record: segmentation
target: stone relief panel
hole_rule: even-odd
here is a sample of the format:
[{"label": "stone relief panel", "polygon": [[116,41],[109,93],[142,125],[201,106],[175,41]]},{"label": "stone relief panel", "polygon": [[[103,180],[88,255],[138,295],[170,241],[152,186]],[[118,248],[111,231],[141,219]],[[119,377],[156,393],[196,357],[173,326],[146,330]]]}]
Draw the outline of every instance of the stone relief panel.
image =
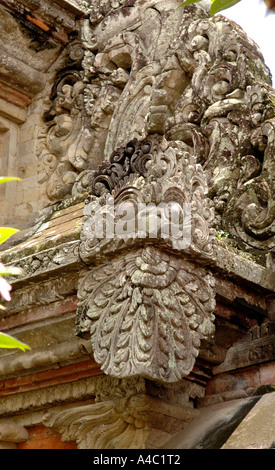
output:
[{"label": "stone relief panel", "polygon": [[210,19],[204,3],[178,8],[178,1],[141,0],[117,1],[102,0],[91,8],[89,18],[82,21],[79,39],[71,44],[67,66],[57,76],[51,98],[50,109],[45,113],[46,125],[41,137],[38,153],[45,179],[49,180],[47,188],[49,199],[53,201],[88,192],[93,174],[99,164],[110,156],[114,150],[134,138],[141,139],[150,134],[164,135],[168,141],[181,140],[208,173],[209,195],[216,205],[216,229],[228,231],[243,249],[263,251],[274,249],[274,185],[271,156],[273,134],[274,100],[269,71],[265,65],[260,51],[254,42],[248,39],[240,27],[220,15]]},{"label": "stone relief panel", "polygon": [[[176,11],[176,1],[162,2],[160,12],[155,7],[160,2],[108,2],[103,1],[91,9],[90,20],[85,20],[81,26],[80,41],[71,44],[68,54],[68,65],[58,73],[52,92],[49,109],[45,114],[46,125],[38,147],[39,160],[44,169],[45,181],[49,179],[48,188],[48,197],[54,201],[87,190],[89,182],[89,170],[94,170],[105,158],[109,158],[114,149],[135,137],[145,137],[149,131],[163,133],[163,117],[166,117],[168,107],[172,109],[189,80],[176,59],[166,54],[169,45],[175,38],[183,18]],[[163,61],[159,58],[164,54]]]}]

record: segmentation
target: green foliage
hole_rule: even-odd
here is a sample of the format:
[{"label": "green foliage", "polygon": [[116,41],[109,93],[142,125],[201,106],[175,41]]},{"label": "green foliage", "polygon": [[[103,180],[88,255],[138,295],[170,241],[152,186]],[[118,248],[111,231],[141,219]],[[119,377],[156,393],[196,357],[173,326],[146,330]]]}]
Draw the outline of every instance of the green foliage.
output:
[{"label": "green foliage", "polygon": [[220,230],[216,232],[216,235],[218,239],[225,239],[229,237],[229,233],[222,230]]},{"label": "green foliage", "polygon": [[0,244],[4,243],[7,239],[17,232],[20,230],[18,230],[13,228],[7,227],[0,227]]},{"label": "green foliage", "polygon": [[0,264],[0,276],[13,276],[20,275],[24,274],[24,270],[20,268],[12,266],[4,266],[1,262]]},{"label": "green foliage", "polygon": [[[229,8],[240,2],[242,0],[210,0],[212,1],[212,5],[210,11],[211,16],[213,16],[217,13],[224,10]],[[202,0],[187,0],[181,4],[179,5],[181,6],[185,6],[189,4],[192,4],[197,3]]]},{"label": "green foliage", "polygon": [[23,351],[24,351],[31,348],[29,346],[17,340],[9,335],[0,332],[0,348],[4,348],[13,349],[17,348]]},{"label": "green foliage", "polygon": [[[11,290],[11,286],[6,280],[3,276],[8,275],[16,275],[21,273],[21,269],[14,267],[6,267],[0,262],[0,294],[5,300],[10,301],[10,296],[9,291]],[[11,336],[4,333],[0,332],[0,348],[16,349],[17,348],[23,351],[30,348],[29,346],[19,341]],[[19,231],[13,228],[7,227],[0,227],[0,244],[4,243],[7,239],[17,232]],[[0,184],[8,182],[17,180],[21,180],[20,178],[12,177],[0,177]],[[4,306],[0,305],[0,310],[7,310]]]},{"label": "green foliage", "polygon": [[17,180],[15,181],[21,181],[21,178],[15,177],[0,177],[0,184],[7,182],[13,181]]}]

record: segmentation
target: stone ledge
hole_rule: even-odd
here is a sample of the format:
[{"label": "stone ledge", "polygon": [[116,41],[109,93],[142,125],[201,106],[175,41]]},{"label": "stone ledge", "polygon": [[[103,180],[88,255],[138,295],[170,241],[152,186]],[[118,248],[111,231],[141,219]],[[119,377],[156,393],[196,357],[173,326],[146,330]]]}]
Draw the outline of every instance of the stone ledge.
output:
[{"label": "stone ledge", "polygon": [[15,103],[8,102],[0,98],[0,115],[11,120],[12,121],[16,122],[17,124],[21,124],[25,122],[27,118],[27,113],[26,109],[22,109],[22,108],[14,104]]},{"label": "stone ledge", "polygon": [[258,264],[247,258],[245,251],[243,255],[233,252],[219,245],[216,259],[213,263],[212,266],[225,273],[231,277],[241,279],[256,286],[275,292],[275,280],[274,271],[271,269]]},{"label": "stone ledge", "polygon": [[27,64],[23,62],[19,59],[11,55],[2,47],[0,47],[0,68],[1,66],[0,76],[2,81],[10,85],[13,85],[28,96],[32,96],[42,90],[45,86],[46,82],[46,78],[44,74],[34,69]]},{"label": "stone ledge", "polygon": [[211,406],[202,410],[200,415],[189,424],[181,431],[173,436],[171,439],[163,448],[170,449],[220,449],[232,433],[261,397],[250,397],[231,401]]},{"label": "stone ledge", "polygon": [[261,338],[250,341],[246,341],[236,345],[233,345],[227,352],[224,362],[213,369],[214,375],[246,367],[253,365],[257,365],[263,363],[267,361],[271,362],[275,360],[275,335],[268,335]]},{"label": "stone ledge", "polygon": [[275,392],[264,395],[260,399],[250,411],[231,435],[224,445],[223,444],[222,449],[270,449],[275,447],[275,436],[274,432],[275,428],[275,415],[274,411],[275,407]]},{"label": "stone ledge", "polygon": [[50,351],[47,349],[36,349],[27,352],[22,355],[22,353],[16,353],[10,354],[1,358],[0,367],[0,378],[2,379],[14,376],[25,371],[30,372],[36,370],[42,370],[51,367],[56,364],[61,365],[76,361],[80,359],[89,358],[92,353],[92,349],[90,341],[86,340],[74,339],[69,341],[57,344],[51,347]]}]

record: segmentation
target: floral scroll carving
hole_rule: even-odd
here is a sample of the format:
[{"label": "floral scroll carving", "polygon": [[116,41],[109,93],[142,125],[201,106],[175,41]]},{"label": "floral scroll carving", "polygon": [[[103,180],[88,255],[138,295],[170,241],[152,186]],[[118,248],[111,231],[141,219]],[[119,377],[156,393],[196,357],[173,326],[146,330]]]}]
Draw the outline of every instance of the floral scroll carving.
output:
[{"label": "floral scroll carving", "polygon": [[[80,246],[80,257],[92,268],[84,272],[79,284],[78,333],[90,332],[95,359],[105,373],[119,378],[140,375],[165,382],[174,382],[189,374],[193,367],[203,338],[209,338],[214,330],[214,317],[212,313],[215,306],[214,282],[212,274],[203,267],[203,262],[215,256],[215,231],[210,227],[214,219],[213,203],[206,197],[207,187],[205,175],[201,167],[184,149],[182,142],[169,142],[153,135],[142,141],[130,141],[124,149],[119,149],[95,172],[91,188],[94,194],[87,200]],[[136,231],[127,236],[117,236],[116,228],[120,221],[120,214],[114,216],[114,237],[100,239],[95,234],[94,223],[99,214],[106,214],[110,193],[114,198],[114,208],[122,202],[127,204],[152,203],[189,204],[191,212],[186,231],[183,220],[183,239],[179,240],[171,234],[163,237],[160,230],[152,236],[146,229],[142,239]],[[202,267],[195,264],[192,258],[201,259]],[[190,236],[190,243],[186,244],[185,237]],[[95,202],[98,207],[93,211]],[[140,214],[136,213],[134,219]]]},{"label": "floral scroll carving", "polygon": [[91,334],[94,357],[106,374],[117,377],[128,377],[139,375],[165,382],[175,382],[190,373],[198,356],[201,339],[209,337],[214,331],[214,317],[212,313],[215,305],[214,298],[213,280],[209,274],[188,262],[180,260],[153,247],[147,247],[116,258],[116,259],[85,273],[81,281],[79,315],[79,322],[82,328]]},{"label": "floral scroll carving", "polygon": [[144,448],[149,431],[144,418],[148,409],[148,404],[142,396],[137,396],[114,401],[110,401],[77,407],[60,412],[46,414],[43,421],[46,426],[52,428],[57,429],[62,435],[63,441],[76,441],[77,445],[79,449],[103,449],[126,448]]},{"label": "floral scroll carving", "polygon": [[[189,155],[183,142],[168,142],[165,138],[155,135],[140,141],[135,139],[113,153],[109,161],[105,161],[94,174],[91,184],[91,195],[87,198],[84,212],[80,252],[81,259],[86,263],[92,262],[120,249],[139,246],[144,246],[144,243],[154,241],[164,247],[173,249],[198,258],[214,259],[216,244],[215,231],[212,227],[215,215],[212,201],[206,197],[208,190],[206,176],[200,164],[197,164],[194,155]],[[185,204],[191,212],[183,212],[179,233],[174,233],[170,226],[173,222],[170,211],[166,216],[165,211],[153,215],[161,220],[156,228],[156,233],[150,233],[150,227],[143,227],[141,231],[138,216],[139,204],[152,204],[159,206],[167,204],[172,210],[172,204],[177,204],[181,209]],[[112,194],[114,205],[114,215],[108,214],[113,218],[115,236],[97,238],[97,232],[95,226],[98,216],[107,213],[109,199]],[[120,236],[116,236],[118,232],[117,227],[123,220],[120,213],[116,211],[116,207],[125,201],[133,205],[133,230],[131,234],[121,231]],[[161,223],[169,226],[167,231],[163,234],[160,225]]]},{"label": "floral scroll carving", "polygon": [[214,202],[216,213],[216,228],[227,231],[242,249],[258,253],[265,253],[274,249],[274,181],[273,176],[274,172],[271,155],[274,132],[273,124],[274,110],[274,93],[270,85],[269,71],[264,64],[260,51],[254,43],[248,39],[240,28],[220,15],[209,21],[204,19],[193,22],[183,30],[181,38],[182,49],[178,51],[178,40],[173,46],[183,68],[192,67],[192,77],[191,86],[184,92],[166,131],[166,137],[186,141],[186,128],[195,127],[201,136],[199,148],[196,152],[203,167],[209,174],[209,195]]},{"label": "floral scroll carving", "polygon": [[63,441],[76,442],[78,449],[140,449],[153,448],[156,444],[161,445],[165,443],[172,433],[183,428],[185,424],[197,416],[197,411],[189,407],[170,404],[162,400],[141,393],[133,396],[123,397],[80,406],[75,406],[60,410],[54,410],[44,415],[43,420],[44,425],[61,433]]},{"label": "floral scroll carving", "polygon": [[[210,19],[208,10],[203,2],[178,9],[176,0],[146,2],[142,0],[116,1],[102,0],[91,6],[89,19],[82,21],[79,38],[71,43],[68,53],[68,65],[58,73],[53,89],[49,109],[45,114],[46,126],[42,133],[38,150],[42,181],[46,182],[49,199],[56,200],[89,192],[94,172],[102,161],[110,158],[114,150],[132,139],[144,139],[149,133],[164,136],[169,141],[182,141],[189,152],[194,153],[208,174],[209,195],[215,204],[217,229],[227,231],[243,249],[263,253],[274,248],[273,169],[269,156],[273,138],[274,98],[269,71],[256,44],[247,37],[240,27],[220,15]],[[253,227],[247,221],[251,217],[256,220]]]},{"label": "floral scroll carving", "polygon": [[233,196],[230,200],[225,212],[225,216],[231,233],[233,234],[247,246],[258,248],[259,246],[268,252],[274,251],[275,243],[275,180],[274,173],[275,169],[274,156],[274,143],[275,121],[273,118],[264,122],[260,127],[256,129],[252,135],[252,140],[254,147],[259,149],[263,156],[262,162],[258,160],[255,156],[249,155],[243,158],[244,177],[238,183],[237,189]]},{"label": "floral scroll carving", "polygon": [[[202,2],[179,9],[177,1],[141,0],[118,1],[102,0],[91,6],[89,17],[80,22],[79,35],[68,47],[67,66],[58,72],[52,92],[38,151],[42,178],[47,184],[48,197],[52,201],[85,194],[87,198],[85,206],[79,253],[81,259],[86,265],[78,286],[79,301],[77,327],[78,334],[90,333],[96,359],[106,373],[119,377],[140,375],[167,382],[176,381],[191,371],[202,340],[213,333],[214,286],[212,273],[207,270],[215,260],[215,230],[227,231],[232,243],[246,251],[251,251],[264,257],[267,252],[274,250],[274,129],[275,109],[270,74],[257,45],[247,37],[240,27],[220,15],[210,18],[206,3]],[[153,237],[145,223],[140,236],[138,210],[143,204],[189,207],[189,213],[181,212],[181,230],[184,235],[180,239],[171,229],[168,235],[160,230],[162,225],[171,227],[171,217],[164,211],[155,214],[156,230]],[[118,206],[134,209],[128,219],[117,210]],[[104,237],[98,233],[98,215],[103,221]],[[134,227],[130,234],[123,231],[123,226]],[[112,227],[113,236],[107,235],[108,228]]]}]

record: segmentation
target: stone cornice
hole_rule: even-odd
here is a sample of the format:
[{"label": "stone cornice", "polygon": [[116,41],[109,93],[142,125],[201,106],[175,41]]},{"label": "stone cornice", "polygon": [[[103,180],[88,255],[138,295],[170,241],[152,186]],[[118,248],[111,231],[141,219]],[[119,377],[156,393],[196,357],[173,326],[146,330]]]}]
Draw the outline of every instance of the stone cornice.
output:
[{"label": "stone cornice", "polygon": [[[61,25],[68,32],[73,30],[75,26],[75,13],[82,14],[86,11],[78,5],[78,0],[62,0],[57,2],[50,0],[0,0],[0,5],[2,5],[8,10],[12,12],[17,12],[22,15],[30,13],[30,15],[39,16],[41,20],[53,22],[54,25]],[[44,27],[41,23],[40,26]]]},{"label": "stone cornice", "polygon": [[38,71],[34,69],[24,62],[8,53],[3,47],[0,47],[0,67],[1,65],[0,77],[3,82],[10,84],[12,84],[21,91],[28,95],[34,94],[41,90],[45,85],[46,81],[44,75]]},{"label": "stone cornice", "polygon": [[66,6],[67,2],[63,2],[64,9],[54,2],[34,1],[0,0],[0,22],[2,31],[0,51],[0,114],[20,124],[26,120],[25,112],[32,98],[46,87],[48,69],[58,58],[69,41],[69,35],[77,29],[76,10],[78,11],[78,17],[83,14],[77,6],[73,6],[67,11]]}]

